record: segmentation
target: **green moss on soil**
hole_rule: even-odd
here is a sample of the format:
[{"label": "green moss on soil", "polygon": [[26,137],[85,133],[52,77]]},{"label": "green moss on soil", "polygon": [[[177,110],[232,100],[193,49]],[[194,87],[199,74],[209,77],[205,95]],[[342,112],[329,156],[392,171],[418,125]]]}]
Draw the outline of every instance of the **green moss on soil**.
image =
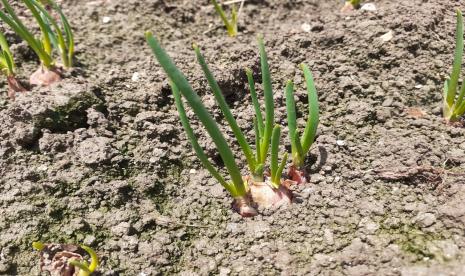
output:
[{"label": "green moss on soil", "polygon": [[417,261],[423,261],[427,260],[436,259],[442,260],[443,259],[430,249],[430,243],[436,241],[444,240],[446,235],[443,233],[438,232],[436,233],[431,233],[422,231],[419,227],[413,224],[404,224],[400,226],[395,228],[380,228],[379,233],[377,234],[385,235],[389,235],[391,238],[394,237],[394,242],[400,246],[401,250],[413,256],[415,256]]}]

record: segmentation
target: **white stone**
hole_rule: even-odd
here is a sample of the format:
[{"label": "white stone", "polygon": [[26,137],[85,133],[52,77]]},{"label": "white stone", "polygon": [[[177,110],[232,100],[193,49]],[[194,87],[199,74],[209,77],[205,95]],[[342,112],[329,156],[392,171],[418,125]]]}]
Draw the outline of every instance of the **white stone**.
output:
[{"label": "white stone", "polygon": [[376,5],[373,3],[365,3],[367,4],[363,4],[361,8],[361,10],[371,11],[374,12],[372,11],[377,11]]},{"label": "white stone", "polygon": [[380,37],[381,41],[386,42],[390,41],[393,37],[393,32],[391,29],[390,31],[381,36]]},{"label": "white stone", "polygon": [[137,82],[140,78],[140,76],[139,72],[134,72],[131,78],[131,79],[133,82]]},{"label": "white stone", "polygon": [[311,31],[311,27],[308,23],[304,23],[301,25],[301,29],[305,32],[309,32]]},{"label": "white stone", "polygon": [[347,143],[343,140],[337,140],[336,143],[338,146],[345,146],[346,144]]},{"label": "white stone", "polygon": [[111,17],[105,16],[102,18],[102,22],[105,24],[109,23],[111,21]]}]

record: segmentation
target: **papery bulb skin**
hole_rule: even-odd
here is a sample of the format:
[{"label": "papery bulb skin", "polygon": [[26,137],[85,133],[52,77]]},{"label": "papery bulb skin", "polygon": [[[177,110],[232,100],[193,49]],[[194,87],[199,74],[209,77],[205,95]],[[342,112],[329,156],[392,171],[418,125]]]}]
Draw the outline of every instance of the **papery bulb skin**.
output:
[{"label": "papery bulb skin", "polygon": [[41,66],[30,76],[30,83],[31,85],[42,86],[49,86],[54,83],[61,81],[61,75],[58,70],[59,69],[55,68],[48,69]]}]

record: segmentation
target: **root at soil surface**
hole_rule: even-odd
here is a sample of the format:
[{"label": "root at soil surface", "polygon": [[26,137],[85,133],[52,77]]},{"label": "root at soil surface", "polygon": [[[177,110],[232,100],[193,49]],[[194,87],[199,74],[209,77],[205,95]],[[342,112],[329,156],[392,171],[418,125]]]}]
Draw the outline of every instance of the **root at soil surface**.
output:
[{"label": "root at soil surface", "polygon": [[9,75],[11,76],[7,76],[8,90],[8,95],[10,99],[14,100],[16,92],[25,92],[27,91],[16,78],[14,75]]},{"label": "root at soil surface", "polygon": [[297,169],[293,164],[289,169],[288,171],[288,175],[293,182],[295,182],[295,184],[302,184],[307,183],[307,180],[305,171]]},{"label": "root at soil surface", "polygon": [[258,214],[257,210],[252,206],[251,198],[247,195],[243,197],[239,197],[235,198],[232,206],[235,211],[239,213],[242,217],[252,217]]},{"label": "root at soil surface", "polygon": [[30,77],[30,83],[31,85],[44,86],[48,86],[61,80],[61,76],[60,71],[58,68],[54,67],[50,69],[44,68],[42,65],[40,68],[33,73]]}]

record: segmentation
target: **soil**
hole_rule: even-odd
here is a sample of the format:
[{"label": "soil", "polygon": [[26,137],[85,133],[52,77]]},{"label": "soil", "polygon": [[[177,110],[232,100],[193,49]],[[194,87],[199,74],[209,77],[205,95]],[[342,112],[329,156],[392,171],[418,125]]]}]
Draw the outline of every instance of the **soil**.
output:
[{"label": "soil", "polygon": [[[249,0],[243,8],[238,38],[228,38],[208,0],[113,0],[103,1],[63,0],[63,8],[74,28],[77,48],[76,67],[59,84],[18,94],[14,102],[8,99],[5,79],[0,103],[0,275],[39,275],[39,257],[30,244],[34,241],[90,245],[101,257],[100,275],[465,275],[465,131],[463,127],[445,124],[441,116],[442,87],[453,60],[455,21],[455,8],[465,9],[465,2],[450,0],[374,1],[378,10],[374,12],[358,10],[348,14],[340,14],[341,1],[293,0]],[[298,65],[304,61],[313,72],[320,101],[321,121],[316,141],[307,162],[311,183],[292,187],[297,203],[274,210],[260,210],[261,214],[253,218],[242,218],[231,209],[232,198],[202,167],[192,150],[180,124],[166,78],[143,38],[147,29],[156,34],[220,123],[224,122],[190,46],[194,41],[200,46],[223,90],[241,127],[252,138],[252,108],[244,67],[251,67],[260,83],[257,34],[264,34],[269,57],[275,95],[277,121],[285,128],[284,82],[292,78],[296,84],[299,116],[304,118],[307,104],[303,76]],[[22,81],[37,68],[37,60],[25,44],[8,30]],[[221,161],[210,139],[197,127],[201,144],[220,169]],[[231,138],[239,163],[246,173],[245,160]],[[392,40],[383,41],[380,37],[392,30]],[[189,111],[193,126],[200,125]],[[231,137],[229,128],[222,129]]]}]

